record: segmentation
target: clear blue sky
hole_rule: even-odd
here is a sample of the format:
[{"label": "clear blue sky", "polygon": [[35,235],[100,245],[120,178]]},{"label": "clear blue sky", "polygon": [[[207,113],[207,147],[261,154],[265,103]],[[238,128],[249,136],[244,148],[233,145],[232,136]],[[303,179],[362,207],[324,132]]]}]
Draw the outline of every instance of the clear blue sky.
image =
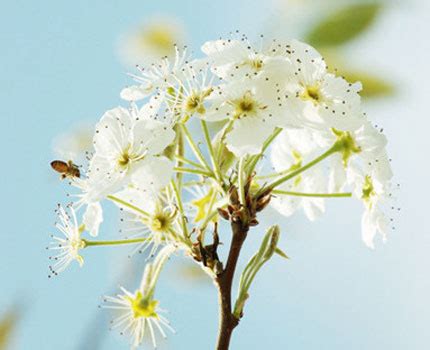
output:
[{"label": "clear blue sky", "polygon": [[[15,303],[21,307],[23,317],[14,341],[15,348],[26,350],[72,350],[95,349],[89,338],[106,337],[99,349],[127,349],[127,342],[111,333],[103,333],[108,326],[106,320],[97,318],[100,296],[111,291],[113,283],[120,282],[118,265],[127,251],[98,250],[87,252],[85,269],[74,267],[56,279],[48,280],[46,245],[53,228],[55,203],[66,201],[65,189],[50,172],[51,142],[56,135],[83,120],[95,121],[107,109],[120,103],[118,93],[129,81],[115,54],[115,42],[119,35],[142,20],[156,14],[171,14],[184,21],[192,47],[236,29],[252,34],[261,30],[276,10],[264,1],[99,1],[16,1],[3,2],[0,17],[0,61],[1,179],[0,312]],[[359,41],[349,52],[355,63],[390,73],[399,86],[397,98],[368,104],[369,115],[385,127],[397,180],[402,185],[398,201],[402,209],[394,231],[386,245],[370,251],[360,242],[360,206],[347,202],[329,204],[325,217],[312,225],[301,218],[283,221],[284,232],[283,246],[292,258],[290,262],[277,260],[262,273],[252,291],[251,300],[233,341],[233,349],[368,350],[424,350],[430,347],[430,305],[428,299],[430,292],[430,233],[428,217],[429,179],[428,150],[430,149],[429,80],[430,43],[427,34],[430,30],[430,8],[425,0],[410,3],[398,2],[388,10],[374,30]],[[169,338],[168,349],[206,349],[213,344],[217,325],[216,297],[212,285],[181,283],[170,268],[158,289],[164,307],[169,309],[172,322],[179,334]],[[114,233],[117,223],[113,217],[106,221],[105,230]]]}]

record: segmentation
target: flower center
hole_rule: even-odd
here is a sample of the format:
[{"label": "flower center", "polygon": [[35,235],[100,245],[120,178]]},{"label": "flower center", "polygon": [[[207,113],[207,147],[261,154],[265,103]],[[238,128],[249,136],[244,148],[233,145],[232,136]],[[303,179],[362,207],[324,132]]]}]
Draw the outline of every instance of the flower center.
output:
[{"label": "flower center", "polygon": [[371,178],[368,174],[365,178],[365,179],[362,190],[362,198],[365,202],[369,203],[372,197],[376,194],[375,189]]},{"label": "flower center", "polygon": [[167,217],[163,216],[157,216],[153,218],[151,224],[151,229],[154,231],[158,231],[158,232],[162,231],[166,231],[166,229],[168,229],[170,225],[170,221]]},{"label": "flower center", "polygon": [[156,313],[156,309],[158,305],[158,301],[149,299],[144,297],[140,291],[136,293],[135,298],[127,297],[127,298],[130,303],[133,313],[134,318],[158,318],[158,314]]},{"label": "flower center", "polygon": [[70,242],[70,246],[73,250],[77,252],[81,249],[85,248],[85,242],[81,239],[72,239]]},{"label": "flower center", "polygon": [[186,99],[185,104],[185,109],[187,113],[192,114],[196,112],[197,113],[201,115],[205,114],[206,110],[204,103],[205,98],[209,96],[213,91],[212,87],[207,89],[203,91],[201,91],[194,92]]},{"label": "flower center", "polygon": [[126,167],[129,163],[131,159],[130,158],[130,154],[129,156],[128,152],[125,152],[121,154],[118,160],[118,164],[122,167]]},{"label": "flower center", "polygon": [[205,113],[207,111],[206,110],[203,104],[203,98],[200,96],[202,95],[192,94],[186,101],[185,105],[185,109],[187,113],[192,114],[196,112],[201,115]]},{"label": "flower center", "polygon": [[131,153],[131,147],[129,144],[122,152],[119,156],[117,160],[117,164],[118,164],[120,168],[127,168],[130,164],[133,161],[142,159],[143,157],[136,154]]},{"label": "flower center", "polygon": [[263,65],[263,61],[257,57],[248,62],[248,63],[253,69],[257,71],[261,69],[262,69]]},{"label": "flower center", "polygon": [[335,144],[336,150],[342,154],[342,158],[344,166],[346,167],[349,159],[353,154],[361,152],[361,148],[357,145],[355,140],[350,132],[338,130],[332,127],[332,131],[337,139]]},{"label": "flower center", "polygon": [[267,106],[261,105],[254,99],[252,93],[248,90],[241,98],[233,101],[233,105],[235,106],[235,110],[234,117],[238,119],[244,116],[255,115],[258,111],[259,110],[263,110],[268,107]]},{"label": "flower center", "polygon": [[323,96],[322,95],[318,86],[306,86],[304,90],[300,96],[303,100],[307,100],[313,102],[315,105],[321,102]]},{"label": "flower center", "polygon": [[171,227],[177,212],[173,211],[173,212],[161,210],[157,210],[155,214],[150,218],[149,222],[145,220],[144,221],[149,227],[153,232],[158,232],[163,233],[168,231]]},{"label": "flower center", "polygon": [[243,99],[239,104],[239,108],[242,113],[249,112],[253,111],[255,107],[254,101],[246,99]]}]

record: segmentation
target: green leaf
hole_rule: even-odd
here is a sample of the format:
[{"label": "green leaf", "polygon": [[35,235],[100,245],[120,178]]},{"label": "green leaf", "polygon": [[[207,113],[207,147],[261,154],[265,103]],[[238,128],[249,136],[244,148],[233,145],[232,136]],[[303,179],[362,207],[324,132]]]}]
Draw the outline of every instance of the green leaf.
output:
[{"label": "green leaf", "polygon": [[392,83],[389,82],[380,77],[369,74],[371,73],[362,72],[358,71],[338,70],[338,74],[342,75],[347,81],[353,83],[359,81],[362,83],[363,87],[362,91],[360,93],[361,96],[367,98],[374,98],[392,96],[395,92],[395,88]]},{"label": "green leaf", "polygon": [[10,338],[15,327],[18,319],[18,312],[15,310],[11,310],[11,311],[4,315],[0,321],[0,350],[6,350],[8,347]]},{"label": "green leaf", "polygon": [[275,249],[275,253],[282,257],[286,259],[290,259],[289,256],[278,247]]},{"label": "green leaf", "polygon": [[392,96],[396,91],[395,87],[392,82],[388,81],[383,77],[374,74],[374,73],[365,71],[351,67],[351,63],[345,61],[345,59],[339,56],[337,50],[327,49],[322,49],[322,53],[328,66],[328,71],[336,75],[344,77],[349,83],[361,82],[363,87],[363,88],[360,94],[363,98],[378,98]]},{"label": "green leaf", "polygon": [[376,3],[370,4],[355,4],[345,7],[330,15],[314,27],[308,34],[305,41],[316,47],[333,46],[341,45],[355,38],[364,32],[373,23],[381,8],[381,5]]}]

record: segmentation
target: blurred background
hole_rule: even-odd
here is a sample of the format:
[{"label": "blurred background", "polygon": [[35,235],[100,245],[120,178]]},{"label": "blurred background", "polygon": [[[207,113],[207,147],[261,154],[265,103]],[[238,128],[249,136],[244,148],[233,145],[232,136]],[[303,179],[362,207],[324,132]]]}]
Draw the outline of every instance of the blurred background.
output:
[{"label": "blurred background", "polygon": [[[278,37],[303,39],[318,47],[327,57],[329,64],[350,80],[362,80],[364,85],[365,108],[373,121],[385,129],[396,180],[401,185],[396,204],[401,208],[388,243],[371,252],[362,244],[360,234],[361,205],[350,201],[336,200],[329,202],[326,215],[312,224],[301,215],[282,220],[283,236],[281,246],[292,260],[274,259],[259,276],[252,288],[245,315],[233,338],[232,349],[312,349],[424,350],[430,348],[430,274],[429,183],[430,115],[428,106],[430,69],[430,3],[426,0],[381,1],[375,2],[331,0],[141,1],[14,1],[2,2],[0,17],[0,121],[1,170],[0,233],[0,349],[47,350],[93,350],[128,349],[127,341],[109,330],[109,312],[97,309],[103,295],[113,293],[119,283],[133,291],[144,261],[126,258],[130,248],[84,250],[85,266],[81,271],[76,264],[57,278],[48,279],[48,254],[45,249],[55,220],[54,209],[57,202],[67,203],[68,188],[48,166],[59,149],[86,149],[93,125],[105,110],[120,104],[119,90],[131,82],[126,73],[134,70],[132,64],[170,53],[169,48],[173,42],[186,44],[198,54],[200,45],[207,40],[217,38],[237,29],[255,38],[261,33]],[[175,258],[163,274],[156,293],[178,333],[159,345],[161,349],[207,349],[213,347],[217,329],[217,310],[215,290],[209,281],[192,267]],[[112,237],[119,231],[116,211],[109,207],[102,230],[104,237]],[[254,231],[250,238],[241,264],[255,252],[260,232]],[[276,220],[269,212],[263,223]]]}]

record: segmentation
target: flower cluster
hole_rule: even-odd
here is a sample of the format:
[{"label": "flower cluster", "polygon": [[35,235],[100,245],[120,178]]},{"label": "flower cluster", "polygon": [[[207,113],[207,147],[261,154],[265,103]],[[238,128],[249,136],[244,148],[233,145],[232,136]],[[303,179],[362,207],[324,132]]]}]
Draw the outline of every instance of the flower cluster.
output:
[{"label": "flower cluster", "polygon": [[[94,148],[87,169],[81,171],[82,177],[69,176],[71,184],[79,189],[70,216],[60,207],[60,229],[67,238],[57,238],[53,248],[60,251],[52,270],[56,275],[74,260],[84,264],[79,251],[92,245],[135,244],[134,252],[147,252],[156,259],[147,266],[141,287],[133,294],[125,290],[117,298],[106,298],[124,311],[118,322],[131,332],[134,346],[139,346],[148,329],[154,343],[154,326],[164,335],[161,325],[168,326],[167,321],[157,312],[158,302],[153,299],[155,282],[166,257],[178,249],[192,258],[214,279],[222,273],[224,267],[217,254],[219,241],[218,226],[224,220],[247,229],[258,224],[257,215],[269,205],[282,215],[290,216],[302,207],[309,220],[314,220],[325,211],[324,201],[330,198],[354,197],[363,203],[362,236],[366,245],[373,248],[377,232],[385,241],[389,225],[384,209],[390,196],[392,172],[385,148],[387,141],[381,130],[373,126],[362,110],[360,98],[361,83],[351,83],[329,72],[322,56],[307,44],[294,40],[288,42],[268,41],[255,47],[245,36],[238,36],[207,42],[202,47],[204,58],[193,59],[186,49],[175,48],[176,54],[173,60],[166,57],[147,67],[138,67],[139,71],[134,77],[136,84],[122,89],[121,94],[127,105],[108,110],[96,125],[93,141]],[[103,218],[102,203],[105,199],[114,202],[126,215],[124,237],[117,241],[97,241],[81,238],[85,232],[97,237]],[[283,256],[282,250],[266,242],[264,250],[265,262],[276,252]],[[247,271],[257,271],[261,266],[254,260]],[[250,284],[243,283],[247,287],[238,294],[246,297]],[[75,211],[83,211],[79,223]],[[206,234],[210,229],[213,234],[213,242]],[[276,228],[276,235],[275,246],[280,233]]]}]

